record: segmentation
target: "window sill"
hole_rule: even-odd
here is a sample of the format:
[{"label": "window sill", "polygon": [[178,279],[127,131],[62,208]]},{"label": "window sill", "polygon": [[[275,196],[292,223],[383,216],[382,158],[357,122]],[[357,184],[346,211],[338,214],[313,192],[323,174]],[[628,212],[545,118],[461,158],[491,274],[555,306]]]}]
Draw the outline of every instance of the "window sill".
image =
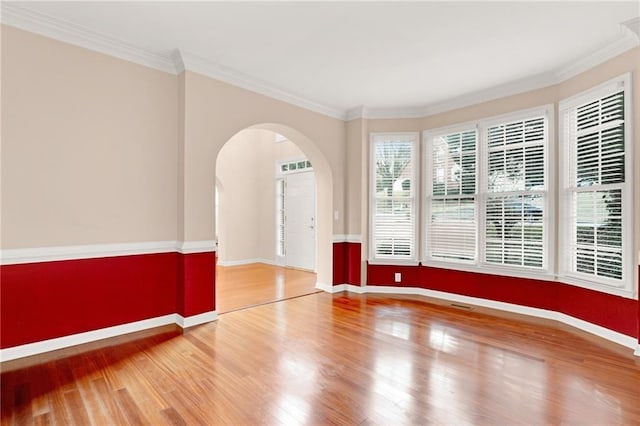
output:
[{"label": "window sill", "polygon": [[466,264],[462,262],[447,262],[430,260],[422,261],[422,266],[437,268],[454,270],[459,271],[511,277],[548,281],[555,281],[557,276],[545,270],[535,271],[537,270],[526,270],[508,267],[500,267],[484,265],[470,264]]},{"label": "window sill", "polygon": [[416,260],[400,259],[369,259],[368,262],[369,265],[388,266],[419,266],[420,262]]}]

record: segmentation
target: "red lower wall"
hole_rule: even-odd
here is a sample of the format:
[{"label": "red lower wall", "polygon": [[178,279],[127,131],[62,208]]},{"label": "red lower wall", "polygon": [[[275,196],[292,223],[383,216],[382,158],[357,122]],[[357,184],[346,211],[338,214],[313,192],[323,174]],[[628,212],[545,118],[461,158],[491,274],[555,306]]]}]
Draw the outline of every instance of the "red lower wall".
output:
[{"label": "red lower wall", "polygon": [[[640,318],[639,301],[607,294],[557,282],[553,282],[459,271],[421,266],[367,265],[367,284],[373,286],[385,286],[414,287],[451,293],[560,312],[629,336],[639,338]],[[402,284],[394,283],[394,275],[397,271],[402,273]]]},{"label": "red lower wall", "polygon": [[152,318],[169,314],[178,313],[184,317],[215,310],[214,289],[215,252],[194,254],[164,253],[35,263],[0,266],[0,349]]},{"label": "red lower wall", "polygon": [[352,242],[335,242],[333,245],[333,285],[348,284],[357,285],[361,285],[361,271],[360,267],[361,251],[361,244]]},{"label": "red lower wall", "polygon": [[177,309],[177,313],[185,317],[191,316],[211,311],[215,309],[215,269],[216,259],[215,252],[205,252],[186,255],[181,255],[178,270],[178,285],[177,287],[179,296]]},{"label": "red lower wall", "polygon": [[[0,348],[6,348],[176,313],[187,317],[215,310],[215,252],[190,254],[166,253],[36,263],[0,266]],[[634,300],[610,295],[560,283],[458,271],[420,266],[395,266],[367,265],[367,285],[404,286],[423,288],[556,311],[640,339],[640,303]],[[334,284],[360,285],[360,243],[342,242],[333,245],[334,266],[333,275]],[[403,273],[403,285],[394,284],[394,272]]]}]

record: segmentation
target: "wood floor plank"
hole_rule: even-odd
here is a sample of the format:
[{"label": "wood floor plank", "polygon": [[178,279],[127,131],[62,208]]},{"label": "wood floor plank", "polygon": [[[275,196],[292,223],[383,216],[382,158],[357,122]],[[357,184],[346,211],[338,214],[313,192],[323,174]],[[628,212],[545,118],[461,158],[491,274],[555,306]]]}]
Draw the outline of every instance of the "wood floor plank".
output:
[{"label": "wood floor plank", "polygon": [[634,357],[629,350],[549,321],[533,320],[512,315],[456,309],[419,297],[318,293],[222,314],[218,321],[184,330],[184,334],[171,330],[134,339],[114,339],[111,346],[75,348],[69,356],[18,369],[4,364],[1,379],[2,425],[41,424],[214,424],[329,424],[338,425],[413,424],[546,425],[550,424],[605,425],[640,425],[640,358]]},{"label": "wood floor plank", "polygon": [[127,423],[131,425],[145,425],[150,424],[145,418],[142,412],[127,389],[123,388],[117,390],[117,401],[121,411]]},{"label": "wood floor plank", "polygon": [[317,275],[313,272],[260,263],[234,266],[216,266],[216,310],[220,314],[249,307],[319,292],[316,288]]}]

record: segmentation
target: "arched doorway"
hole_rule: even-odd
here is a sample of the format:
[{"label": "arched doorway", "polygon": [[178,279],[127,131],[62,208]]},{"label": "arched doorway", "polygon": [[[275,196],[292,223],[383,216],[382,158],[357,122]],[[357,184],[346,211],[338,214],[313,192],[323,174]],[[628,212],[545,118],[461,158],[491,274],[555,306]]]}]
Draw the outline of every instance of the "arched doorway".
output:
[{"label": "arched doorway", "polygon": [[[243,129],[230,138],[218,152],[216,160],[216,232],[218,240],[218,271],[216,280],[218,313],[311,293],[331,282],[332,255],[331,188],[331,176],[327,162],[310,140],[290,127],[274,124],[262,124]],[[282,235],[278,228],[282,223],[278,211],[283,182],[290,182],[291,193],[310,190],[314,193],[300,199],[297,210],[289,210],[291,215],[298,211],[304,211],[304,220],[298,230],[305,232],[291,233],[287,246],[296,254],[285,258],[279,250],[283,247]],[[231,293],[228,286],[235,279],[237,287]],[[304,239],[311,228],[313,237]],[[245,297],[238,297],[238,291],[245,291]],[[296,197],[289,197],[287,203],[293,203]],[[257,289],[257,285],[270,286]]]}]

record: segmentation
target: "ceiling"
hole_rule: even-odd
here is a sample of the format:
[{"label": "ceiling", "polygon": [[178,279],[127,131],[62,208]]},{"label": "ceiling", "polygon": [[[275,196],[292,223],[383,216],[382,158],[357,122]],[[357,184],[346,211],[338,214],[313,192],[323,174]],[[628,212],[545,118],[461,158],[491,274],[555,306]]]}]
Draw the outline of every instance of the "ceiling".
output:
[{"label": "ceiling", "polygon": [[[162,58],[167,61],[179,50],[185,67],[196,69],[228,81],[336,116],[348,116],[350,111],[368,112],[392,116],[418,114],[445,109],[450,105],[509,94],[557,82],[639,44],[638,29],[640,2],[449,2],[27,2],[3,2],[2,22],[109,53],[109,46],[125,46],[139,57]],[[74,39],[67,36],[74,32],[79,36]]]}]

